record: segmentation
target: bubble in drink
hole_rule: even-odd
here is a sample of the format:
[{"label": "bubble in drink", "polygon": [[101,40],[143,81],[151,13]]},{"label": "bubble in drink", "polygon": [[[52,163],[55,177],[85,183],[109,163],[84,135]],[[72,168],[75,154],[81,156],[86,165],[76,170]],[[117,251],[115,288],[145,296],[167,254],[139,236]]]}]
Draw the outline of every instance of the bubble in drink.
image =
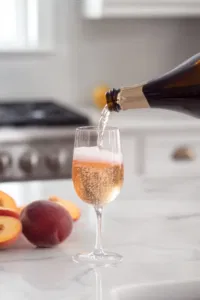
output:
[{"label": "bubble in drink", "polygon": [[97,146],[98,147],[85,147],[75,148],[73,161],[72,168],[72,177],[75,190],[79,197],[84,201],[90,204],[97,205],[95,206],[101,205],[101,206],[114,200],[118,195],[122,186],[123,182],[124,175],[124,171],[121,154],[113,153],[109,151],[101,149]]}]

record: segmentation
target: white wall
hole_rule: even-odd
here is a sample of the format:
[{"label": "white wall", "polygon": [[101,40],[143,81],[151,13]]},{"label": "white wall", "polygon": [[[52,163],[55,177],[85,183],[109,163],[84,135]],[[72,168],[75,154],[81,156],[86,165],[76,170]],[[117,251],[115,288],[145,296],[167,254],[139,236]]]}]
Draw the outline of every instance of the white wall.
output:
[{"label": "white wall", "polygon": [[76,102],[91,101],[91,90],[96,86],[104,82],[113,87],[132,84],[149,79],[166,71],[189,56],[200,51],[200,41],[199,37],[200,27],[200,20],[105,20],[93,21],[83,20],[80,10],[80,1],[72,0],[57,0],[56,22],[57,40],[57,53],[51,56],[35,56],[29,55],[25,56],[19,55],[12,56],[8,55],[0,56],[0,97],[21,97],[44,96],[52,96],[66,102]]}]

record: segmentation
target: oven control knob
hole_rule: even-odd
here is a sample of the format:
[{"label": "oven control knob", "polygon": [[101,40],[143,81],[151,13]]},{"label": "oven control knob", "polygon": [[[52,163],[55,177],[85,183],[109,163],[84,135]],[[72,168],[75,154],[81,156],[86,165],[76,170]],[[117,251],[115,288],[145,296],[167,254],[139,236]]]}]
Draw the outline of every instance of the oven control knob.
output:
[{"label": "oven control knob", "polygon": [[11,157],[8,153],[4,152],[0,152],[0,172],[4,172],[8,167],[10,167],[12,161]]},{"label": "oven control knob", "polygon": [[28,152],[24,153],[22,157],[21,158],[20,162],[20,166],[23,171],[27,173],[29,173],[33,172],[36,167],[38,166],[39,162],[39,157],[37,153],[32,151],[30,152]]},{"label": "oven control knob", "polygon": [[56,172],[60,170],[66,163],[68,158],[68,154],[64,151],[59,151],[61,152],[55,152],[48,155],[47,154],[46,160],[46,164],[49,170]]}]

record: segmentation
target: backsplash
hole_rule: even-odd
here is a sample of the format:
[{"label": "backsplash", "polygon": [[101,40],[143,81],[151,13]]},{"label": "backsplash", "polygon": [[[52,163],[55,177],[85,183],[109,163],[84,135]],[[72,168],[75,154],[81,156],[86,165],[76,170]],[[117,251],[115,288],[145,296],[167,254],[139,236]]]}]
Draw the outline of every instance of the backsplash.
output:
[{"label": "backsplash", "polygon": [[56,13],[59,17],[56,21],[57,30],[56,39],[56,52],[48,56],[26,55],[4,55],[0,56],[0,97],[24,97],[47,96],[55,97],[65,102],[91,102],[91,92],[94,87],[100,84],[105,83],[112,87],[137,83],[163,73],[193,54],[200,51],[200,43],[199,36],[200,20],[127,20],[99,20],[95,21],[83,20],[81,13],[80,1],[68,0],[57,0],[57,9]]}]

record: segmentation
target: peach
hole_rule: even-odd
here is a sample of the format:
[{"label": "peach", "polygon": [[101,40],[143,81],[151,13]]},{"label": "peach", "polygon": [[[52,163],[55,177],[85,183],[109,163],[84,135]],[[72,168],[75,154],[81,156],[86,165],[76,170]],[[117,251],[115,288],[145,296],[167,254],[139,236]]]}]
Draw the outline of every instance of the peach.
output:
[{"label": "peach", "polygon": [[52,196],[48,199],[51,201],[59,204],[63,206],[70,214],[73,220],[73,221],[77,221],[80,217],[81,216],[81,212],[79,208],[73,203],[71,201],[65,200],[55,196]]},{"label": "peach", "polygon": [[30,243],[38,247],[45,248],[52,247],[61,243],[71,234],[73,226],[73,221],[69,213],[62,206],[52,202],[45,200],[39,200],[31,203],[24,208],[20,216],[21,221],[23,229],[22,230],[24,235]]},{"label": "peach", "polygon": [[13,244],[18,239],[20,235],[22,230],[22,226],[20,220],[15,217],[0,215],[0,249],[4,249],[7,248]]},{"label": "peach", "polygon": [[0,211],[0,216],[5,216],[12,217],[18,219],[19,219],[19,213],[17,211],[10,209],[6,208],[2,208],[1,206]]},{"label": "peach", "polygon": [[11,197],[7,194],[2,191],[0,191],[0,207],[9,208],[16,210],[17,210],[17,206],[13,198]]}]

